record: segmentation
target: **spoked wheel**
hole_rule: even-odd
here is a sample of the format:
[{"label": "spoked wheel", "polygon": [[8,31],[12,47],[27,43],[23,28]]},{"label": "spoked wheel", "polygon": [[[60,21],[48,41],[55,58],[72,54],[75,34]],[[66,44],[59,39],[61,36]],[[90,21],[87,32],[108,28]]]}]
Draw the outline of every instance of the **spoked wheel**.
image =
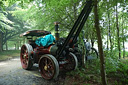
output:
[{"label": "spoked wheel", "polygon": [[76,69],[78,65],[78,61],[76,56],[72,53],[70,52],[68,56],[66,56],[66,61],[68,62],[64,65],[64,69],[68,71],[75,70]]},{"label": "spoked wheel", "polygon": [[31,53],[33,50],[32,46],[28,44],[26,44],[22,46],[21,49],[20,57],[22,68],[28,70],[32,68],[33,64],[33,63],[31,59]]},{"label": "spoked wheel", "polygon": [[55,57],[49,54],[46,54],[42,56],[39,61],[39,68],[41,75],[43,78],[48,80],[53,79],[57,77],[59,73],[59,66],[58,62]]}]

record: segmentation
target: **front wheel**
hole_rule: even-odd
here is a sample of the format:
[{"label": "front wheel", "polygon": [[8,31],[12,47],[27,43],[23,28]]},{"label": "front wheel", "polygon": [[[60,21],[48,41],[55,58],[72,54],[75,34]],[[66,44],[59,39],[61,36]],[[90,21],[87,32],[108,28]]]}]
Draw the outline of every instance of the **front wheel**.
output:
[{"label": "front wheel", "polygon": [[41,75],[43,78],[48,80],[53,79],[57,77],[59,73],[59,66],[58,62],[55,57],[49,54],[46,54],[42,56],[39,61],[39,68]]}]

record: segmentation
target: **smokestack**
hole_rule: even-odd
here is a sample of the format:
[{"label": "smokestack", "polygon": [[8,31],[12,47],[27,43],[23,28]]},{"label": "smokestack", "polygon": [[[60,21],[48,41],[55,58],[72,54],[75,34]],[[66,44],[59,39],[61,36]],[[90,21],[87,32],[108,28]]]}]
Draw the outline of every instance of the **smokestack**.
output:
[{"label": "smokestack", "polygon": [[61,23],[57,22],[54,22],[55,26],[55,39],[58,40],[59,40],[59,24]]}]

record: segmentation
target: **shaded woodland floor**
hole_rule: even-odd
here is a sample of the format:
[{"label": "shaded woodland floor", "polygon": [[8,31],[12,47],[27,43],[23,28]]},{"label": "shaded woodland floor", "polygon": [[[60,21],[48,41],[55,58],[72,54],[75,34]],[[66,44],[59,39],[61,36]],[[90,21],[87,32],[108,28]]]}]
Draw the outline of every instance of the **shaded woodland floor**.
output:
[{"label": "shaded woodland floor", "polygon": [[[74,71],[67,73],[67,75],[65,79],[65,85],[103,85],[101,84],[101,80],[100,71],[99,73],[97,69],[97,71],[93,69],[87,68],[84,69],[82,68],[76,71]],[[128,85],[128,67],[127,69],[128,63],[128,58],[124,58],[126,59],[122,59],[119,61],[123,63],[121,64],[120,65],[120,69],[116,69],[118,70],[114,72],[111,72],[107,73],[106,78],[107,76],[107,81],[108,85]],[[125,65],[127,66],[124,66]]]}]

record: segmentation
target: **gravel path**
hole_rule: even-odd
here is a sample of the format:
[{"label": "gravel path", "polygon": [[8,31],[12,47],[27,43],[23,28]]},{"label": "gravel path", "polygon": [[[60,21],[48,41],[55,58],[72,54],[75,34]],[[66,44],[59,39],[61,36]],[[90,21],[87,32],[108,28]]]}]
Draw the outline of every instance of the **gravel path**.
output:
[{"label": "gravel path", "polygon": [[64,85],[64,79],[60,78],[60,77],[54,80],[50,80],[49,82],[49,80],[45,80],[41,77],[39,72],[38,70],[38,66],[36,63],[33,67],[32,70],[29,71],[27,70],[22,69],[21,65],[20,60],[19,58],[14,58],[16,59],[13,59],[5,61],[0,62],[0,85]]}]

